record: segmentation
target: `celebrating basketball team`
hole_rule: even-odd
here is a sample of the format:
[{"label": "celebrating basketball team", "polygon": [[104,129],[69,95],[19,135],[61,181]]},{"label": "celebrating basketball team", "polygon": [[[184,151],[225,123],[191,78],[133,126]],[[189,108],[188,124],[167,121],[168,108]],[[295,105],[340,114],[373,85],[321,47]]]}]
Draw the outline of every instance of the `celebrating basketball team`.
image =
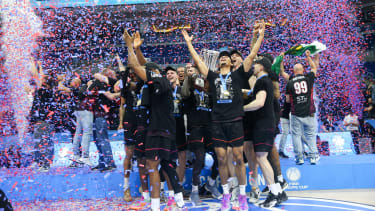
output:
[{"label": "celebrating basketball team", "polygon": [[[141,51],[143,41],[138,32],[131,35],[125,30],[123,37],[128,51],[127,66],[122,65],[121,58],[117,58],[120,65],[120,73],[121,79],[118,86],[121,90],[120,128],[124,129],[126,157],[124,163],[124,198],[127,202],[132,200],[129,184],[131,159],[135,155],[138,164],[142,190],[142,200],[151,204],[151,211],[160,210],[160,201],[165,200],[166,204],[178,210],[186,209],[184,196],[188,196],[194,206],[200,205],[200,186],[210,192],[213,197],[221,200],[221,211],[230,210],[236,203],[241,210],[249,210],[249,202],[264,208],[271,208],[279,205],[288,199],[285,190],[288,185],[281,173],[279,153],[274,143],[277,134],[281,111],[279,101],[280,95],[279,74],[272,70],[273,56],[267,52],[259,53],[264,39],[266,27],[264,21],[254,23],[252,41],[249,45],[250,54],[245,57],[235,48],[219,52],[217,56],[217,68],[209,69],[208,61],[199,55],[193,45],[194,37],[189,35],[185,29],[181,32],[192,58],[193,62],[184,66],[169,66],[163,69],[157,64],[146,60]],[[311,58],[310,52],[306,50],[305,54],[310,71],[306,73],[302,64],[294,65],[293,74],[287,77],[287,86],[286,101],[290,106],[293,141],[304,136],[310,149],[310,163],[315,164],[319,159],[314,141],[314,106],[312,96],[313,85],[318,66],[318,55]],[[186,181],[185,174],[187,151],[193,153],[195,158],[192,167],[192,189],[187,194],[182,185]],[[213,164],[206,183],[201,185],[200,175],[205,163],[206,152],[213,156]],[[258,165],[263,173],[267,186],[262,192],[268,194],[264,201],[259,201],[260,190],[257,183]],[[303,163],[301,147],[295,147],[298,151],[296,158],[297,165]],[[245,164],[248,164],[251,188],[249,196],[246,189],[248,179]],[[283,62],[280,67],[282,76],[286,75]],[[165,181],[168,188],[168,196],[164,198]],[[221,185],[222,193],[217,188]]]}]

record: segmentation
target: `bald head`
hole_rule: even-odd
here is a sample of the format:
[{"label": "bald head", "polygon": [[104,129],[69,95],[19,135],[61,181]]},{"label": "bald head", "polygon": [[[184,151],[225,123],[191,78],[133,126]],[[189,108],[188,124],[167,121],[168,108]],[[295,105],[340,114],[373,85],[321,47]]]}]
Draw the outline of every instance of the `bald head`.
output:
[{"label": "bald head", "polygon": [[295,75],[299,74],[303,74],[304,70],[304,68],[302,64],[298,63],[299,64],[294,65],[294,67],[293,71]]}]

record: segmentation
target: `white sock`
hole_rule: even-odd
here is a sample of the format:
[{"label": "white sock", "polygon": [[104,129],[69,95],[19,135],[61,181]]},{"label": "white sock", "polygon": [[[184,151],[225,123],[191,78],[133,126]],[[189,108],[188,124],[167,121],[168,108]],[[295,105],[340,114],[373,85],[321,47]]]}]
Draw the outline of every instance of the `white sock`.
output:
[{"label": "white sock", "polygon": [[222,185],[223,193],[224,194],[229,194],[229,183],[226,183],[228,184]]},{"label": "white sock", "polygon": [[160,182],[160,190],[163,191],[164,191],[165,183],[166,182]]},{"label": "white sock", "polygon": [[169,190],[168,193],[168,197],[175,197],[175,194],[173,190]]},{"label": "white sock", "polygon": [[238,194],[242,195],[246,195],[246,185],[239,185],[239,186],[240,193]]},{"label": "white sock", "polygon": [[282,175],[278,175],[280,176],[277,176],[278,182],[282,182],[284,180]]},{"label": "white sock", "polygon": [[251,178],[250,182],[249,182],[252,188],[260,189],[259,188],[259,184],[258,186],[257,178],[251,177]]},{"label": "white sock", "polygon": [[198,192],[198,186],[192,185],[192,192]]},{"label": "white sock", "polygon": [[125,177],[124,178],[124,182],[123,189],[126,190],[129,188],[129,178]]},{"label": "white sock", "polygon": [[280,183],[276,183],[276,188],[278,192],[278,193],[282,193],[282,189]]},{"label": "white sock", "polygon": [[214,186],[215,184],[215,180],[213,180],[209,175],[208,177],[208,182],[210,186]]},{"label": "white sock", "polygon": [[238,186],[239,185],[237,177],[231,177],[232,188],[234,188]]},{"label": "white sock", "polygon": [[273,184],[268,186],[272,194],[277,195],[280,193],[281,193],[281,187],[279,183],[275,183]]},{"label": "white sock", "polygon": [[159,210],[160,208],[160,198],[151,198],[151,209],[154,210]]},{"label": "white sock", "polygon": [[181,208],[182,206],[183,208],[185,204],[184,203],[183,196],[182,192],[180,192],[176,194],[175,197],[174,196],[177,206]]},{"label": "white sock", "polygon": [[143,195],[144,200],[149,200],[150,198],[150,193],[148,192],[142,192],[142,197]]}]

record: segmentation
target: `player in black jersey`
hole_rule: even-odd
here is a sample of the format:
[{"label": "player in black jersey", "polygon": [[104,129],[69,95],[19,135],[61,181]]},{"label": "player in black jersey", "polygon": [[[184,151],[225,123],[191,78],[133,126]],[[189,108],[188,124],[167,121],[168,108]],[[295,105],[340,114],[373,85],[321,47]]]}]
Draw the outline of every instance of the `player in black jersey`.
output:
[{"label": "player in black jersey", "polygon": [[271,72],[271,61],[263,56],[255,61],[254,70],[254,74],[256,77],[256,81],[252,91],[252,93],[255,98],[252,102],[244,106],[244,111],[255,111],[254,117],[255,117],[252,134],[256,156],[257,161],[265,177],[268,186],[270,190],[270,193],[265,201],[260,205],[263,207],[267,207],[267,208],[275,206],[278,202],[282,191],[279,183],[275,183],[274,178],[274,172],[267,158],[272,149],[274,144],[275,126],[275,122],[276,120],[274,110],[274,90],[272,82],[269,76]]},{"label": "player in black jersey", "polygon": [[243,80],[248,80],[248,75],[244,72],[248,72],[264,38],[264,22],[260,27],[260,33],[257,42],[249,55],[244,61],[242,66],[232,73],[232,64],[229,52],[225,51],[219,54],[219,74],[209,70],[193,47],[192,42],[193,37],[189,35],[184,29],[182,33],[187,44],[190,52],[202,75],[209,81],[210,91],[212,93],[213,101],[212,116],[213,138],[215,147],[215,151],[218,157],[219,163],[219,171],[224,193],[221,210],[231,210],[228,180],[227,146],[232,146],[233,150],[234,160],[236,163],[236,175],[239,181],[240,189],[239,202],[241,210],[247,210],[248,208],[245,189],[246,185],[246,171],[243,159],[243,131],[242,118],[244,114],[241,87]]},{"label": "player in black jersey", "polygon": [[170,66],[167,66],[165,69],[167,78],[170,82],[172,86],[173,90],[173,103],[174,107],[173,112],[176,122],[176,142],[178,153],[178,161],[179,165],[178,165],[176,170],[179,177],[179,181],[182,185],[185,175],[186,165],[186,150],[187,148],[186,135],[184,117],[184,104],[181,93],[181,85],[180,85],[183,81],[179,82],[179,75],[177,74],[177,70]]},{"label": "player in black jersey", "polygon": [[121,99],[119,129],[124,129],[125,149],[126,155],[124,161],[124,199],[128,202],[132,200],[130,192],[129,183],[131,160],[133,156],[133,152],[136,155],[142,189],[142,197],[144,201],[149,202],[150,198],[148,190],[148,179],[146,171],[144,153],[145,136],[148,118],[147,86],[134,75],[131,71],[129,67],[126,71],[119,57],[117,57],[118,64],[119,62],[121,82]]},{"label": "player in black jersey", "polygon": [[[188,133],[187,132],[188,149],[195,154],[195,160],[193,164],[192,191],[190,199],[195,206],[200,204],[199,192],[200,178],[201,171],[204,165],[205,159],[205,146],[207,150],[213,152],[213,148],[211,138],[211,119],[212,99],[208,92],[208,82],[203,80],[195,66],[192,66],[186,74],[186,78],[182,87],[182,94],[185,100],[185,109],[187,113]],[[212,177],[209,177],[209,181],[205,186],[206,190],[210,191],[215,198],[219,198],[221,196],[214,184]],[[215,161],[215,154],[210,154],[213,155]]]},{"label": "player in black jersey", "polygon": [[303,149],[301,139],[303,133],[305,137],[307,145],[308,145],[310,154],[309,155],[310,162],[313,166],[318,162],[319,158],[316,142],[316,137],[315,108],[313,97],[313,87],[314,81],[317,71],[317,67],[316,63],[318,56],[315,56],[314,61],[310,56],[310,51],[306,51],[306,56],[311,69],[309,73],[305,74],[303,65],[299,63],[295,65],[293,69],[294,77],[287,82],[287,90],[286,101],[291,103],[291,128],[294,150],[296,158],[296,164],[301,166],[304,162]]},{"label": "player in black jersey", "polygon": [[137,76],[147,84],[149,92],[150,116],[150,122],[148,128],[145,145],[146,168],[147,167],[150,179],[151,201],[151,210],[160,210],[160,177],[158,169],[159,164],[161,164],[161,168],[166,172],[175,192],[175,198],[178,209],[183,209],[185,206],[182,193],[182,186],[178,183],[179,179],[176,172],[176,166],[177,152],[175,139],[176,125],[173,113],[173,89],[168,80],[160,74],[160,67],[156,64],[151,62],[147,63],[143,66],[140,64],[134,52],[133,45],[133,39],[126,30],[123,36],[128,49],[128,65],[133,69]]}]

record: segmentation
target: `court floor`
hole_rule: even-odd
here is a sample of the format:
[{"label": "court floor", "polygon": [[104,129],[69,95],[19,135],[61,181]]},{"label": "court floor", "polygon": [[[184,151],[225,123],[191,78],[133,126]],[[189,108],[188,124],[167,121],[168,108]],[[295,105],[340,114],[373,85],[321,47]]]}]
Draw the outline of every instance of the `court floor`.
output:
[{"label": "court floor", "polygon": [[[318,211],[351,210],[375,210],[375,189],[345,189],[343,190],[327,190],[305,191],[288,191],[289,200],[285,202],[277,207],[269,209],[263,209],[253,204],[250,205],[249,210],[296,210],[309,211],[314,210]],[[82,200],[74,199],[55,201],[18,202],[12,204],[15,210],[149,210],[149,208],[138,200],[131,203],[126,203],[120,198],[116,198],[112,199],[90,199]],[[209,210],[220,210],[220,201],[213,199],[203,199],[201,205],[195,207],[188,201],[186,201],[187,209],[185,210]],[[161,210],[167,211],[177,210],[170,207],[166,207],[164,203]],[[237,205],[233,203],[232,210],[239,210]]]}]

